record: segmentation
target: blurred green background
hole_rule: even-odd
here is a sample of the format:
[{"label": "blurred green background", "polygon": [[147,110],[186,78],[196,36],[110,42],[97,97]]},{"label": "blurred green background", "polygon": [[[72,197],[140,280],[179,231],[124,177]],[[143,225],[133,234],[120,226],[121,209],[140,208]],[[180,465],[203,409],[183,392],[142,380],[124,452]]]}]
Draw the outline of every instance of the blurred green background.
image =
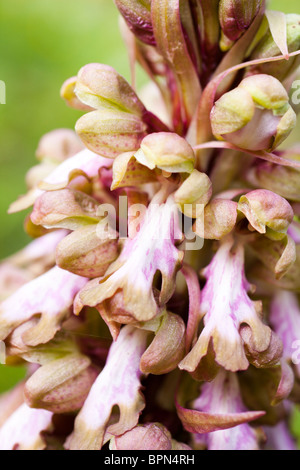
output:
[{"label": "blurred green background", "polygon": [[[24,176],[26,172],[35,162],[35,151],[40,137],[50,130],[61,127],[73,128],[79,114],[65,105],[60,98],[59,93],[60,88],[65,79],[76,74],[85,63],[100,62],[111,65],[129,79],[129,69],[126,51],[118,30],[118,14],[112,0],[0,0],[0,79],[7,83],[6,105],[0,105],[0,127],[1,131],[0,148],[0,195],[0,259],[12,253],[23,246],[28,240],[23,230],[24,213],[7,216],[8,204],[25,191]],[[22,377],[24,370],[1,366],[0,371],[0,391],[9,388]],[[272,8],[292,12],[300,13],[299,0],[273,0],[269,3]]]}]

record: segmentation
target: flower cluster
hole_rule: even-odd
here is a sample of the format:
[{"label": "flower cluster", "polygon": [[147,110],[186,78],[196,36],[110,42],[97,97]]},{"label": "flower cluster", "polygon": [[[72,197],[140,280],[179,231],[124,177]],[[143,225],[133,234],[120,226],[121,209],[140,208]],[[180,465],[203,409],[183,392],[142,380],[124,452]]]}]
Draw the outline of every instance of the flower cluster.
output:
[{"label": "flower cluster", "polygon": [[[132,86],[111,67],[97,63],[87,65],[62,85],[61,95],[68,105],[83,112],[73,131],[61,129],[45,135],[38,146],[37,157],[41,162],[27,173],[28,192],[11,205],[10,212],[31,208],[25,223],[26,231],[35,239],[29,246],[0,264],[0,341],[5,344],[7,364],[27,364],[27,378],[13,390],[0,397],[0,449],[135,450],[216,450],[295,449],[295,444],[288,427],[295,404],[300,401],[300,223],[300,162],[298,149],[279,147],[295,127],[298,109],[290,93],[300,65],[300,16],[267,10],[265,0],[114,0],[121,15],[121,28],[131,59]],[[135,62],[141,64],[151,81],[139,94],[135,89]]]}]

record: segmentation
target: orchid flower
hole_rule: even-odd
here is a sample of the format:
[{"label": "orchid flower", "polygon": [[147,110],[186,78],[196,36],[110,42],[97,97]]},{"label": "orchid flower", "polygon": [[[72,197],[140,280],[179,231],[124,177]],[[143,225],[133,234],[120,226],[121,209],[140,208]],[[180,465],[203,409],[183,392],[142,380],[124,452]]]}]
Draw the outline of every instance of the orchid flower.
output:
[{"label": "orchid flower", "polygon": [[[282,145],[295,127],[299,111],[297,82],[300,59],[300,16],[268,10],[266,0],[114,0],[121,15],[120,28],[129,53],[131,83],[108,64],[89,63],[64,82],[59,93],[67,105],[83,113],[72,130],[59,129],[46,134],[39,142],[36,154],[39,163],[26,174],[28,192],[9,207],[12,213],[31,208],[23,227],[35,241],[0,264],[0,336],[1,358],[10,366],[23,364],[27,376],[12,390],[0,396],[0,448],[4,450],[64,450],[157,451],[295,449],[289,425],[300,399],[300,311],[298,303],[300,288],[300,172],[299,148]],[[136,88],[135,62],[143,68],[150,81],[142,91]]]}]

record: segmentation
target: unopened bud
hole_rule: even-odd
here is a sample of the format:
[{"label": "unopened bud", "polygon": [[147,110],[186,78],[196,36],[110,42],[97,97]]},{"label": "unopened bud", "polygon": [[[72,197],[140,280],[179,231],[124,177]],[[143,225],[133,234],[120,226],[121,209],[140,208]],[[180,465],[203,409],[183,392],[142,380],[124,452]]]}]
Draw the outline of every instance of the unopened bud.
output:
[{"label": "unopened bud", "polygon": [[182,184],[175,194],[174,197],[176,203],[179,204],[181,210],[185,215],[189,217],[194,218],[198,215],[197,212],[198,206],[202,206],[203,210],[208,203],[212,195],[212,184],[208,176],[204,173],[202,173],[195,169]]},{"label": "unopened bud", "polygon": [[110,66],[96,63],[92,63],[85,66],[79,71],[76,83],[75,92],[80,101],[91,108],[98,109],[109,109],[131,113],[141,117],[145,109],[143,105],[132,88],[127,81]]},{"label": "unopened bud", "polygon": [[89,392],[92,385],[97,377],[98,373],[94,368],[90,366],[90,361],[87,357],[78,355],[69,355],[50,362],[37,370],[26,383],[24,392],[26,403],[32,408],[42,408],[53,412],[57,414],[73,412],[81,408]]},{"label": "unopened bud", "polygon": [[222,31],[221,46],[222,50],[228,50],[234,42],[238,40],[247,30],[249,28],[259,12],[263,2],[263,0],[220,0],[219,13]]},{"label": "unopened bud", "polygon": [[63,239],[59,244],[56,251],[56,261],[58,266],[77,275],[90,278],[100,277],[104,275],[108,267],[118,257],[118,241],[117,234],[111,230],[103,230],[100,237],[99,229],[100,225],[88,225],[80,228]]},{"label": "unopened bud", "polygon": [[281,144],[287,137],[294,128],[296,124],[296,115],[289,103],[289,97],[283,85],[275,78],[269,75],[260,74],[251,76],[243,80],[237,88],[225,94],[216,102],[211,114],[211,121],[213,133],[217,138],[226,140],[239,147],[253,151],[268,150],[272,150]]},{"label": "unopened bud", "polygon": [[110,450],[172,450],[172,439],[170,434],[165,427],[158,423],[148,423],[144,425],[139,425],[126,433],[122,436],[118,436],[113,438],[110,443]]},{"label": "unopened bud", "polygon": [[138,116],[120,111],[108,109],[91,112],[86,114],[79,119],[76,124],[76,131],[87,148],[100,155],[109,158],[114,158],[122,153],[129,151],[136,151],[140,146],[141,141],[146,135],[147,126]]},{"label": "unopened bud", "polygon": [[128,26],[138,39],[150,45],[155,45],[155,40],[153,32],[153,28],[151,18],[151,0],[115,0],[116,5],[124,18]]},{"label": "unopened bud", "polygon": [[135,155],[138,161],[151,169],[158,168],[172,173],[185,172],[190,173],[193,171],[195,162],[195,155],[192,148],[185,139],[174,133],[161,132],[151,134],[144,138],[141,143],[140,150]]}]

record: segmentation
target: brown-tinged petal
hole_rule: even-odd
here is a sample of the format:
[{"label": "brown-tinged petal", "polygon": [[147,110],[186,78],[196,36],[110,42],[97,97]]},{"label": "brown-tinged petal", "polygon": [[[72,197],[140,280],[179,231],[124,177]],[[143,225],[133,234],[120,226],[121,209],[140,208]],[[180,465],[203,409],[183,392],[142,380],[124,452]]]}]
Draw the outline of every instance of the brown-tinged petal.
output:
[{"label": "brown-tinged petal", "polygon": [[223,50],[226,50],[230,48],[234,42],[238,40],[250,26],[258,14],[262,4],[262,0],[220,0],[219,10],[220,20],[223,36],[221,40],[221,45]]},{"label": "brown-tinged petal", "polygon": [[160,375],[165,374],[175,369],[180,361],[182,360],[185,352],[185,324],[180,316],[167,312],[162,318],[161,323],[152,342],[141,358],[140,367],[141,371],[146,374],[152,373],[150,374]]},{"label": "brown-tinged petal", "polygon": [[[264,415],[264,411],[252,412],[247,412],[241,400],[237,378],[234,374],[229,374],[221,371],[213,382],[202,387],[202,391],[200,397],[193,402],[193,409],[183,408],[178,402],[176,406],[178,415],[185,429],[191,433],[204,434],[229,429],[257,419]],[[211,435],[212,445],[213,447],[214,435]],[[247,430],[251,435],[251,427]]]}]

